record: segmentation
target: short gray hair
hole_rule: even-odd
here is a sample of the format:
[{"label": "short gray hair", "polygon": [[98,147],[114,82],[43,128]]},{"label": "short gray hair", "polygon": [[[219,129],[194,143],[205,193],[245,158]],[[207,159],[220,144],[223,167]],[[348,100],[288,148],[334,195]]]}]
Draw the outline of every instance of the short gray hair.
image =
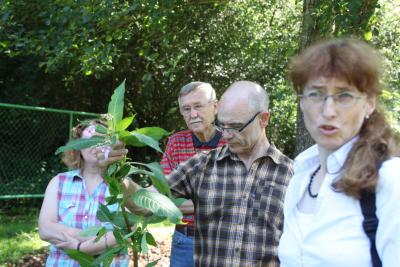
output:
[{"label": "short gray hair", "polygon": [[203,82],[195,81],[196,82],[191,82],[183,86],[180,91],[178,99],[178,103],[180,104],[180,98],[186,95],[199,89],[207,89],[209,93],[208,96],[209,102],[212,102],[216,100],[216,93],[214,89],[211,85],[211,84]]}]

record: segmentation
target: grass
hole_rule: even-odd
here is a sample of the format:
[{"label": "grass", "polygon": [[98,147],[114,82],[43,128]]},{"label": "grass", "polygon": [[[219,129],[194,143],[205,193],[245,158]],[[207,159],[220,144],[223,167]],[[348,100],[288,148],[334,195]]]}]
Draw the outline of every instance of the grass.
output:
[{"label": "grass", "polygon": [[37,224],[38,216],[38,209],[19,210],[17,213],[9,214],[2,212],[0,214],[0,266],[7,266],[6,263],[14,263],[21,259],[24,255],[32,253],[32,252],[40,249],[47,245],[47,243],[42,241],[39,237]]}]

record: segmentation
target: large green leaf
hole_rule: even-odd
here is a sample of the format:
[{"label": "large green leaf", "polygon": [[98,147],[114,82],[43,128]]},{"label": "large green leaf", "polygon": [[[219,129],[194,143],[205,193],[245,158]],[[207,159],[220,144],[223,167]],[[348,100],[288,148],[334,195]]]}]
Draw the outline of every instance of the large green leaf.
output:
[{"label": "large green leaf", "polygon": [[143,127],[145,128],[141,128],[134,130],[139,133],[153,138],[154,139],[158,141],[164,137],[165,136],[169,135],[169,133],[165,130],[163,128],[157,127]]},{"label": "large green leaf", "polygon": [[176,224],[180,223],[182,218],[182,214],[176,206],[169,198],[164,195],[157,192],[151,192],[145,189],[140,189],[134,193],[131,197],[133,202],[137,205],[143,208],[147,209],[151,211],[156,215],[162,217],[167,217],[171,222]]},{"label": "large green leaf", "polygon": [[147,168],[151,170],[149,171],[139,168],[132,166],[131,167],[129,172],[128,175],[133,174],[144,174],[149,176],[152,181],[152,183],[154,186],[159,192],[164,194],[168,196],[172,196],[171,195],[170,189],[168,183],[162,173],[162,169],[160,164],[155,162],[153,163],[145,164],[141,164],[147,167]]},{"label": "large green leaf", "polygon": [[152,216],[146,217],[144,219],[144,223],[148,225],[151,224],[156,224],[162,222],[168,218],[165,216],[161,217],[153,214]]},{"label": "large green leaf", "polygon": [[125,135],[120,136],[121,141],[128,145],[136,147],[140,147],[149,146],[158,151],[162,153],[163,152],[159,146],[159,145],[158,141],[149,136],[144,135],[140,133],[135,130],[135,131],[130,132],[130,135]]},{"label": "large green leaf", "polygon": [[63,152],[71,150],[80,150],[82,149],[99,145],[105,142],[105,137],[103,136],[94,136],[90,138],[71,139],[65,146],[62,146],[57,149],[55,153],[56,155]]},{"label": "large green leaf", "polygon": [[125,79],[115,90],[112,96],[108,106],[108,114],[113,118],[112,129],[113,130],[115,130],[116,124],[117,126],[122,119],[123,117],[124,100],[125,88]]},{"label": "large green leaf", "polygon": [[146,239],[146,240],[148,244],[156,247],[158,246],[155,240],[153,235],[151,233],[147,232]]},{"label": "large green leaf", "polygon": [[77,250],[67,249],[66,252],[69,257],[79,262],[80,266],[85,267],[90,267],[93,261],[94,261],[94,257],[90,255],[83,252]]}]

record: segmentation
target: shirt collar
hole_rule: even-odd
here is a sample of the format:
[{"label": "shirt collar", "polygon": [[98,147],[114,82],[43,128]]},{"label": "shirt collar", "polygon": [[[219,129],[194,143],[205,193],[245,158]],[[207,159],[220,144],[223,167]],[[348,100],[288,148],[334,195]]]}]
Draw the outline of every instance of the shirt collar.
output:
[{"label": "shirt collar", "polygon": [[222,133],[218,131],[216,131],[213,137],[207,142],[201,142],[192,132],[192,137],[193,143],[195,148],[209,147],[210,148],[216,148],[222,136]]},{"label": "shirt collar", "polygon": [[80,170],[78,169],[74,169],[76,170],[72,170],[71,172],[72,178],[73,176],[73,181],[75,181],[79,179],[83,180],[83,175],[82,177]]},{"label": "shirt collar", "polygon": [[[261,158],[264,157],[268,157],[272,159],[276,164],[281,164],[282,162],[282,156],[281,158],[282,153],[272,144],[270,144],[264,152]],[[217,158],[217,160],[221,160],[229,156],[230,158],[235,160],[239,160],[239,158],[236,154],[231,151],[230,150],[228,145],[224,145],[219,154]]]},{"label": "shirt collar", "polygon": [[[359,138],[359,136],[355,136],[346,143],[341,146],[341,147],[328,156],[327,163],[328,173],[336,173],[340,171],[346,160],[349,152],[353,146],[353,145]],[[316,144],[314,145],[298,155],[295,160],[294,164],[294,168],[295,172],[300,171],[311,169],[320,164],[318,147]]]}]

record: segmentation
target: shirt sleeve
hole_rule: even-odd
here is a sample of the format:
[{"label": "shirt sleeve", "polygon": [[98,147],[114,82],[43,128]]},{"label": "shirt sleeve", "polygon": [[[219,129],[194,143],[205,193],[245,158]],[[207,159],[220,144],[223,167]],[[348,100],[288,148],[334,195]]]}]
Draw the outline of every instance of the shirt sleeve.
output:
[{"label": "shirt sleeve", "polygon": [[400,158],[393,158],[383,164],[379,172],[379,181],[377,191],[377,214],[379,221],[376,238],[376,243],[378,255],[380,256],[383,266],[397,266],[400,261],[400,256],[399,252],[400,244],[400,175]]},{"label": "shirt sleeve", "polygon": [[174,139],[169,137],[167,145],[164,152],[161,162],[161,165],[163,170],[163,174],[166,175],[170,174],[176,167],[177,165],[177,161],[176,163],[173,156],[174,146]]},{"label": "shirt sleeve", "polygon": [[207,155],[199,153],[188,160],[178,165],[167,177],[167,179],[171,189],[171,192],[177,197],[181,197],[195,201],[195,189],[198,185],[200,176],[202,175],[206,160],[207,160]]}]

